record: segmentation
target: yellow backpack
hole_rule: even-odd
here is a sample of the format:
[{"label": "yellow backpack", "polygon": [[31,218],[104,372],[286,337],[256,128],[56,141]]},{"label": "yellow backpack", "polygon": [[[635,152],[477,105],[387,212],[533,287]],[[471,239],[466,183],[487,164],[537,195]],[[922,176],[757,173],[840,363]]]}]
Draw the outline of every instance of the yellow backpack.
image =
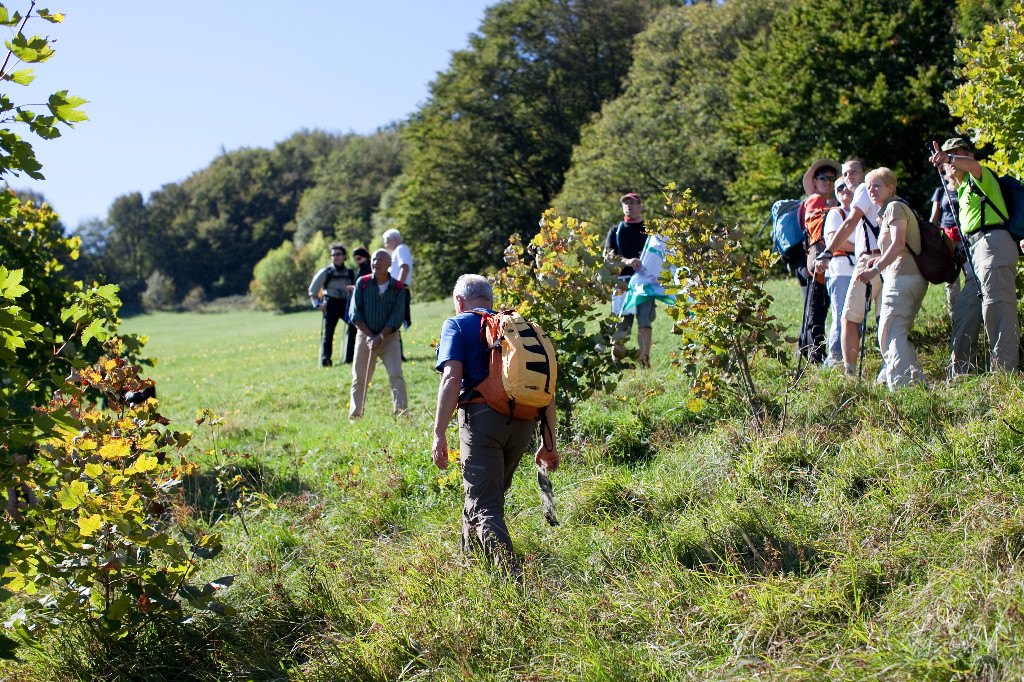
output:
[{"label": "yellow backpack", "polygon": [[509,310],[494,313],[478,310],[474,313],[481,315],[481,339],[490,351],[488,377],[474,388],[492,409],[515,418],[540,420],[545,408],[555,396],[557,368],[553,346],[547,334],[537,325],[525,319],[520,313]]}]

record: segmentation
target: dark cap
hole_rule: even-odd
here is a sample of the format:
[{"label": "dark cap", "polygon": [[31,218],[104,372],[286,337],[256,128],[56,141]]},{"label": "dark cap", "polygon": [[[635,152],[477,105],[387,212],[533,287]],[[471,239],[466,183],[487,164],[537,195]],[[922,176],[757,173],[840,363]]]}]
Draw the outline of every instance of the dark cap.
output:
[{"label": "dark cap", "polygon": [[353,256],[360,256],[368,260],[371,258],[369,251],[363,247],[357,247],[353,252]]},{"label": "dark cap", "polygon": [[642,203],[640,197],[635,193],[627,193],[620,197],[620,203],[625,203],[628,201],[634,201],[637,203]]},{"label": "dark cap", "polygon": [[967,141],[960,137],[957,137],[948,139],[942,144],[941,149],[943,152],[947,152],[958,149],[963,149],[969,152],[973,151],[971,146]]}]

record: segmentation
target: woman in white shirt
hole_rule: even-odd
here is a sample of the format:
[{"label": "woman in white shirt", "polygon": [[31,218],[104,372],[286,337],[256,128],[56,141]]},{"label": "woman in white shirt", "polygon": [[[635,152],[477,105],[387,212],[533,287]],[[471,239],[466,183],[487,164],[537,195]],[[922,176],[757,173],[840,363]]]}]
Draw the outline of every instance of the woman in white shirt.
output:
[{"label": "woman in white shirt", "polygon": [[[834,252],[824,257],[830,259],[825,273],[826,285],[830,300],[831,321],[827,337],[827,345],[828,355],[824,364],[828,366],[843,366],[841,342],[841,321],[842,313],[855,264],[854,253],[855,246],[853,240],[847,240]],[[834,235],[840,228],[850,211],[850,206],[854,193],[842,177],[835,183],[835,195],[840,205],[831,209],[826,218],[824,229],[824,239],[826,244],[831,243]]]}]

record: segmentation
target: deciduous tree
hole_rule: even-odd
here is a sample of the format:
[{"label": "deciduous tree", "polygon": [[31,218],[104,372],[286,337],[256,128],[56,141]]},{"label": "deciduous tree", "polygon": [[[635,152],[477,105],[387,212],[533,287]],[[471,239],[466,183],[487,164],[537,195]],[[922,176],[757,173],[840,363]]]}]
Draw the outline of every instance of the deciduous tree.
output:
[{"label": "deciduous tree", "polygon": [[509,236],[533,225],[558,192],[581,126],[605,101],[618,94],[631,60],[631,39],[643,26],[650,10],[644,0],[510,0],[490,7],[478,33],[470,38],[470,48],[453,54],[451,66],[432,83],[428,102],[411,119],[405,136],[411,149],[400,196],[390,214],[423,265],[419,290],[439,296],[448,291],[459,274],[469,271],[485,272],[497,268]]},{"label": "deciduous tree", "polygon": [[962,117],[965,128],[969,130],[978,142],[991,144],[996,149],[989,161],[1003,172],[1011,172],[1020,177],[1024,177],[1024,139],[1020,136],[1024,126],[1024,24],[1024,3],[1018,2],[1010,8],[1007,16],[997,23],[985,27],[979,39],[961,45],[957,51],[957,74],[964,82],[946,95],[946,100],[953,114]]}]

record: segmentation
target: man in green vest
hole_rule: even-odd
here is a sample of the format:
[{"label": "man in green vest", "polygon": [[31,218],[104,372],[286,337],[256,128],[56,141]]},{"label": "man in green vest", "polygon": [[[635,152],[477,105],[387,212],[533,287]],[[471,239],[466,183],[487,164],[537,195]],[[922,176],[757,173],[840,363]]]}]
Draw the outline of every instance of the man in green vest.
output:
[{"label": "man in green vest", "polygon": [[[938,168],[944,168],[957,186],[960,226],[981,293],[982,317],[991,350],[991,370],[1014,371],[1018,369],[1020,332],[1017,313],[1015,280],[1018,257],[1017,244],[999,213],[1008,215],[996,175],[978,162],[969,143],[961,137],[947,139],[940,148],[933,142],[934,153],[929,160]],[[977,363],[974,355],[979,331],[976,324],[965,324],[964,320],[970,318],[970,306],[977,306],[977,295],[963,290],[954,305],[951,347],[951,375],[966,373]]]}]

